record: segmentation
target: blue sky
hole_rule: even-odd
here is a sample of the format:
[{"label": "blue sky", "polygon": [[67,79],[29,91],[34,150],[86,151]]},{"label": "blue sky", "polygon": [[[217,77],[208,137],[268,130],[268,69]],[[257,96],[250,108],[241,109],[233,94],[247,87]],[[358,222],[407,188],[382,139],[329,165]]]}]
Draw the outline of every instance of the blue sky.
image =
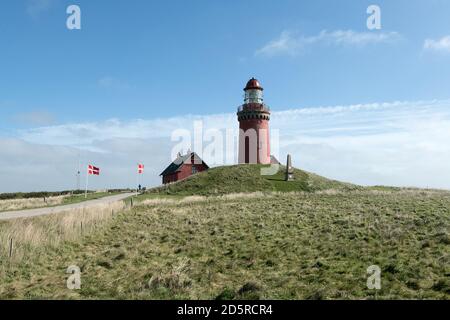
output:
[{"label": "blue sky", "polygon": [[[297,1],[213,1],[209,0],[167,1],[5,0],[0,5],[0,140],[2,161],[7,165],[0,173],[0,192],[20,189],[58,189],[71,187],[73,183],[64,178],[72,173],[73,157],[81,149],[94,153],[82,155],[85,160],[98,158],[108,168],[108,159],[114,158],[116,162],[143,160],[150,164],[149,184],[155,184],[170,155],[169,128],[192,127],[190,115],[228,119],[242,101],[242,88],[250,77],[255,76],[264,83],[266,101],[275,112],[311,109],[327,141],[309,141],[318,131],[298,131],[294,124],[273,120],[279,129],[291,127],[280,133],[284,138],[281,153],[294,152],[287,146],[295,142],[318,146],[297,156],[311,162],[298,165],[322,174],[358,183],[433,186],[450,188],[449,184],[420,177],[408,180],[414,171],[425,169],[418,164],[410,169],[400,168],[402,175],[383,178],[401,165],[385,163],[384,167],[369,172],[365,166],[358,176],[340,174],[353,160],[341,159],[328,169],[319,157],[325,146],[331,146],[336,154],[343,151],[336,139],[343,134],[326,128],[336,128],[336,113],[323,118],[317,111],[323,107],[344,106],[344,110],[356,110],[350,106],[402,102],[400,110],[383,110],[389,118],[417,119],[417,113],[423,114],[422,120],[409,135],[416,137],[413,144],[420,146],[429,139],[440,141],[433,136],[425,137],[419,134],[426,124],[439,129],[435,134],[446,137],[450,94],[450,2],[444,0],[390,1]],[[375,134],[379,137],[394,129],[381,120],[375,122],[370,111],[357,109],[354,113],[343,112],[338,119],[347,136],[370,140]],[[80,5],[82,15],[82,30],[66,29],[66,7],[72,4]],[[366,28],[367,8],[372,3],[381,7],[382,30],[371,31]],[[138,153],[144,147],[153,143],[161,147],[157,163]],[[49,165],[45,157],[37,156],[34,148],[68,155]],[[118,176],[97,182],[99,187],[133,183]],[[445,145],[439,146],[438,169],[446,171],[443,162],[450,159]],[[405,150],[405,141],[400,139],[397,150],[406,152],[393,156],[400,159],[407,154],[413,157],[421,149]],[[39,177],[52,168],[56,168],[55,179],[43,185]],[[12,172],[31,179],[24,185],[15,185]],[[370,132],[357,130],[354,119],[358,119],[357,126],[369,122]],[[312,129],[312,124],[301,117],[296,124]],[[135,151],[123,151],[123,144],[129,145],[138,144]],[[161,130],[137,129],[143,123]],[[407,128],[396,128],[398,134]],[[371,159],[366,152],[364,162]],[[106,151],[111,156],[101,158]],[[108,142],[108,147],[97,145]]]}]

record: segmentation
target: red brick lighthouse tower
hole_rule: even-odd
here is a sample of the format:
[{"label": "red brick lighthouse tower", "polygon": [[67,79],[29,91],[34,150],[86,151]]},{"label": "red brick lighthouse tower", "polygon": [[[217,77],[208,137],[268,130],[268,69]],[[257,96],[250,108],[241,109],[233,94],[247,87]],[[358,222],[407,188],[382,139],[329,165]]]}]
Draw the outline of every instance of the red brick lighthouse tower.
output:
[{"label": "red brick lighthouse tower", "polygon": [[251,78],[244,89],[245,95],[244,104],[238,108],[237,116],[240,125],[239,142],[239,164],[247,163],[270,164],[270,136],[269,131],[270,109],[263,102],[263,89],[258,80]]}]

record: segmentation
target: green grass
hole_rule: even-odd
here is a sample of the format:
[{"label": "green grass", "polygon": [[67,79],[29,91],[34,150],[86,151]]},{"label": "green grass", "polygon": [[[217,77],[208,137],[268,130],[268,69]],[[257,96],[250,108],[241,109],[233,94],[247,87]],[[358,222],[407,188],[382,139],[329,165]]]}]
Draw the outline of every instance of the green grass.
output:
[{"label": "green grass", "polygon": [[352,190],[361,188],[355,185],[332,180],[298,169],[294,171],[295,180],[288,182],[284,181],[284,167],[281,166],[279,171],[274,175],[261,175],[261,169],[268,166],[256,165],[239,165],[235,166],[230,166],[213,168],[207,171],[197,174],[179,182],[158,188],[150,189],[148,193],[156,193],[170,195],[216,195],[232,193],[261,191],[265,192],[278,191],[282,192],[303,191],[311,192],[321,190],[329,189]]},{"label": "green grass", "polygon": [[108,196],[112,196],[120,193],[118,192],[111,192],[113,193],[107,192],[97,192],[93,193],[88,193],[86,199],[84,194],[80,195],[72,195],[65,198],[64,199],[62,205],[77,203],[86,201],[91,200],[99,199]]},{"label": "green grass", "polygon": [[[282,176],[260,177],[259,166],[217,168],[165,188],[161,188],[135,198],[133,209],[114,215],[100,227],[74,241],[66,241],[58,246],[45,246],[28,252],[28,257],[19,264],[0,261],[0,298],[103,299],[450,299],[449,267],[450,223],[450,192],[444,191],[379,187],[365,188],[329,180],[303,171],[296,171],[297,181],[283,183]],[[70,264],[80,266],[82,273],[82,287],[78,292],[67,289],[65,271]],[[381,290],[369,290],[366,285],[367,267],[377,264],[381,269]]]},{"label": "green grass", "polygon": [[22,193],[24,192],[8,193],[0,193],[0,200],[24,199],[36,198],[51,197],[63,196],[73,194],[80,194],[85,193],[81,190],[68,190],[64,191],[58,191],[54,192],[48,191],[34,192]]},{"label": "green grass", "polygon": [[[102,229],[76,242],[68,242],[61,246],[43,250],[20,265],[10,266],[2,277],[1,298],[148,299],[248,299],[446,299],[450,298],[448,249],[450,242],[449,233],[450,192],[410,191],[388,192],[362,190],[309,193],[259,194],[223,197],[153,200],[137,206],[130,212],[117,215]],[[69,291],[65,286],[65,269],[72,263],[82,268],[82,290]],[[382,270],[382,289],[377,292],[366,288],[366,268],[371,265],[379,265]]]}]

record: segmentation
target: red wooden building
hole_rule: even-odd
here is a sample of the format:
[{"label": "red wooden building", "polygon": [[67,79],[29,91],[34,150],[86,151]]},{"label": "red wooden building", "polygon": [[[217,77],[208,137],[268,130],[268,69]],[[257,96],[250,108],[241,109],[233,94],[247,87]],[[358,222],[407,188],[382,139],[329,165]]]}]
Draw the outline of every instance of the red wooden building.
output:
[{"label": "red wooden building", "polygon": [[196,173],[204,171],[210,168],[195,152],[189,152],[185,155],[178,154],[178,156],[160,175],[162,179],[163,184],[174,182],[184,179]]}]

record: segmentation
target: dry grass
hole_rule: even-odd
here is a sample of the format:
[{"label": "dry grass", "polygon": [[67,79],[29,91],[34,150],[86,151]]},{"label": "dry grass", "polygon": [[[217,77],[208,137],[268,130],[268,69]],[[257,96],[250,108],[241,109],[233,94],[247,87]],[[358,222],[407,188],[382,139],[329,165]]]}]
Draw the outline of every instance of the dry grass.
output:
[{"label": "dry grass", "polygon": [[[0,223],[0,261],[8,261],[8,263],[19,263],[30,256],[32,256],[37,248],[56,247],[65,241],[76,241],[84,234],[88,234],[100,227],[116,213],[124,209],[124,202],[117,202],[109,204],[102,204],[86,208],[74,209],[60,213],[38,217],[17,219]],[[9,257],[10,251],[10,240],[13,240],[12,258]]]},{"label": "dry grass", "polygon": [[[0,298],[141,299],[381,299],[449,299],[450,193],[436,190],[395,189],[390,188],[342,190],[338,188],[324,191],[268,192],[239,193],[213,196],[171,196],[149,199],[150,195],[137,197],[132,211],[123,211],[121,205],[114,209],[120,212],[111,219],[111,207],[95,208],[86,211],[0,223]],[[78,291],[68,290],[65,285],[67,267],[74,264],[80,266],[82,273],[82,288]],[[382,271],[382,290],[375,292],[366,288],[367,269],[371,265],[379,265]],[[17,240],[12,261],[8,259],[8,241],[11,236]],[[80,224],[82,220],[84,226],[82,235]]]},{"label": "dry grass", "polygon": [[44,201],[44,197],[38,198],[16,199],[6,200],[0,200],[0,212],[35,208],[42,207],[59,205],[63,203],[64,199],[68,197],[68,195],[63,196],[47,197]]},{"label": "dry grass", "polygon": [[[135,237],[141,244],[137,250],[131,249],[126,253],[126,257],[138,256],[139,264],[133,264],[133,281],[121,282],[122,290],[109,289],[108,297],[129,298],[209,299],[214,298],[311,299],[448,299],[450,293],[447,279],[449,255],[450,193],[445,191],[409,189],[385,190],[361,190],[345,191],[333,189],[314,193],[306,192],[259,192],[200,198],[188,203],[189,197],[160,206],[141,203],[132,219],[147,227],[121,231],[126,239],[142,233],[145,237]],[[367,267],[374,264],[382,268],[382,290],[376,293],[366,288]],[[111,280],[120,275],[123,264],[118,264],[109,269]],[[82,292],[82,296],[91,298],[94,286]],[[92,284],[105,281],[101,278],[92,274]],[[183,265],[182,272],[176,272],[178,265]],[[148,286],[144,286],[146,277],[151,279]],[[128,226],[134,225],[128,220]]]},{"label": "dry grass", "polygon": [[206,201],[208,198],[204,196],[185,196],[187,197],[177,198],[156,198],[146,199],[140,202],[141,205],[154,205],[152,206],[174,204],[179,203],[183,204],[184,203],[194,203],[199,202]]},{"label": "dry grass", "polygon": [[[51,239],[37,233],[37,239],[21,240],[33,243],[45,243],[41,252],[27,251],[30,255],[23,263],[12,265],[1,274],[0,298],[145,299],[374,299],[448,299],[450,295],[448,277],[449,254],[450,196],[449,192],[411,190],[368,190],[311,192],[233,194],[221,196],[151,199],[137,198],[143,200],[130,211],[118,213],[102,228],[95,228],[79,241],[79,236],[61,238],[55,247]],[[67,290],[65,269],[73,263],[82,269],[82,288],[78,291]],[[382,289],[377,292],[366,289],[367,267],[374,264],[380,266],[382,273]],[[42,230],[56,229],[45,219],[40,222],[49,224]],[[74,220],[69,220],[55,225],[70,225]],[[18,231],[27,234],[25,225]]]}]

